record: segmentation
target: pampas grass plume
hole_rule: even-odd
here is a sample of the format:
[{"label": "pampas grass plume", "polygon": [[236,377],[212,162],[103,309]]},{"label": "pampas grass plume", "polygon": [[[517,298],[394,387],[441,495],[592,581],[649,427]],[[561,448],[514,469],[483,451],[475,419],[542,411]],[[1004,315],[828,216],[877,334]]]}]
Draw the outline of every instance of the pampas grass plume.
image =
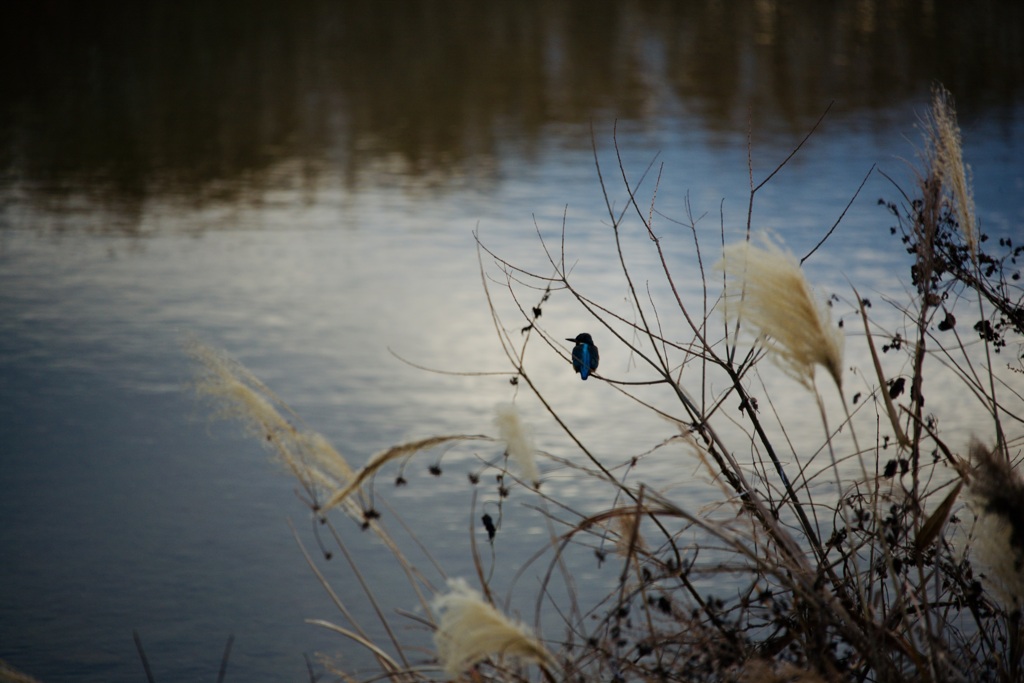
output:
[{"label": "pampas grass plume", "polygon": [[963,163],[961,135],[951,94],[944,88],[939,87],[934,90],[931,117],[926,124],[926,134],[927,140],[933,148],[931,167],[933,174],[940,178],[952,197],[962,233],[973,258],[977,251],[977,232],[975,216],[975,207],[972,189],[970,168]]},{"label": "pampas grass plume", "polygon": [[449,592],[435,597],[431,607],[440,613],[440,620],[434,638],[440,662],[448,675],[457,676],[474,664],[492,655],[517,657],[523,660],[547,665],[553,663],[553,657],[525,625],[515,623],[483,599],[479,592],[470,587],[464,579],[457,578],[448,580]]},{"label": "pampas grass plume", "polygon": [[828,309],[816,299],[795,257],[764,236],[759,246],[747,241],[725,247],[722,260],[718,265],[732,281],[727,286],[727,305],[739,304],[726,312],[743,320],[769,339],[771,355],[783,370],[807,387],[812,389],[816,364],[824,366],[841,391],[842,380],[843,336],[831,322]]},{"label": "pampas grass plume", "polygon": [[224,352],[196,339],[188,339],[185,344],[187,352],[198,365],[199,371],[195,384],[196,392],[215,401],[219,409],[217,416],[223,418],[234,418],[244,423],[260,437],[285,433],[294,434],[296,430],[274,405],[278,401],[271,391],[244,367]]},{"label": "pampas grass plume", "polygon": [[978,518],[975,549],[980,560],[990,568],[988,575],[996,590],[1006,603],[1016,609],[1024,608],[1024,479],[999,452],[988,448],[975,439],[968,450],[975,465],[968,487],[975,501]]},{"label": "pampas grass plume", "polygon": [[498,429],[500,439],[506,443],[508,456],[516,462],[526,480],[538,486],[540,479],[540,475],[535,458],[535,447],[532,435],[521,419],[517,407],[512,403],[502,403],[496,407],[494,423]]},{"label": "pampas grass plume", "polygon": [[[219,408],[218,417],[238,420],[275,452],[278,458],[311,494],[320,489],[333,490],[346,486],[354,477],[353,470],[347,461],[322,434],[306,428],[290,408],[246,368],[223,351],[192,338],[185,342],[186,350],[200,368],[195,384],[196,391],[214,401]],[[348,513],[358,516],[359,507],[349,506]]]}]

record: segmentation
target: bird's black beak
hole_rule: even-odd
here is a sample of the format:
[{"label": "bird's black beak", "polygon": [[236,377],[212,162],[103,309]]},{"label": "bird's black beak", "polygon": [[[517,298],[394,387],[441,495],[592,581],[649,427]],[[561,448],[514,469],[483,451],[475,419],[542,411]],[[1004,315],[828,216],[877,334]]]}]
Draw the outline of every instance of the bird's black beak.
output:
[{"label": "bird's black beak", "polygon": [[570,341],[574,342],[576,341],[575,338],[566,338],[566,341]]}]

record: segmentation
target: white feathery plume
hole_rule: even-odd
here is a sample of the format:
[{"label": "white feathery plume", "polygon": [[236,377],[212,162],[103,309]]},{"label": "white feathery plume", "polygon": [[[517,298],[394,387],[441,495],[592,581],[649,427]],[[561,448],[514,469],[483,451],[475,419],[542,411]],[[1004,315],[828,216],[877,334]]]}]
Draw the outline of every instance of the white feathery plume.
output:
[{"label": "white feathery plume", "polygon": [[795,257],[764,236],[758,245],[746,241],[726,246],[718,266],[730,279],[726,284],[727,314],[738,318],[751,326],[767,339],[772,356],[784,371],[808,388],[812,388],[816,364],[824,367],[842,391],[843,338],[838,328],[832,324],[828,308],[816,299]]},{"label": "white feathery plume", "polygon": [[343,456],[334,449],[323,435],[304,427],[301,421],[287,405],[245,367],[222,351],[191,337],[185,342],[186,350],[200,368],[195,384],[195,391],[212,399],[219,407],[218,417],[238,419],[263,442],[273,449],[280,460],[311,493],[317,488],[335,489],[347,484],[353,475],[352,469]]},{"label": "white feathery plume", "polygon": [[441,614],[434,640],[440,662],[448,675],[457,676],[474,664],[492,656],[509,656],[546,665],[554,664],[553,657],[527,626],[514,622],[483,599],[480,593],[472,588],[461,577],[448,580],[449,592],[438,596],[432,601],[432,608]]},{"label": "white feathery plume", "polygon": [[503,403],[496,406],[494,423],[498,429],[500,439],[505,442],[508,456],[516,462],[524,478],[536,486],[540,481],[540,475],[535,456],[536,449],[532,435],[527,426],[522,422],[518,409],[514,403]]},{"label": "white feathery plume", "polygon": [[238,419],[271,448],[310,494],[314,501],[320,501],[320,494],[326,492],[330,498],[318,508],[320,513],[339,506],[356,519],[362,519],[362,509],[351,497],[370,476],[386,463],[441,445],[465,440],[491,440],[483,435],[449,435],[432,437],[393,446],[373,456],[362,469],[354,471],[345,458],[320,434],[305,427],[299,417],[275,394],[246,368],[223,352],[195,339],[186,340],[186,350],[200,366],[200,372],[195,384],[197,392],[213,399],[221,408],[218,416]]},{"label": "white feathery plume", "polygon": [[931,170],[941,181],[952,197],[960,228],[973,258],[977,256],[977,233],[970,167],[963,163],[961,135],[951,94],[945,88],[939,87],[934,90],[931,117],[925,121],[926,142],[932,149]]},{"label": "white feathery plume", "polygon": [[990,570],[986,575],[996,592],[1010,609],[1024,608],[1024,508],[1020,505],[1024,497],[1024,479],[997,449],[990,449],[974,439],[969,448],[971,459],[975,466],[971,473],[968,488],[972,496],[977,517],[975,553]]},{"label": "white feathery plume", "polygon": [[[186,351],[200,366],[195,385],[196,392],[212,399],[219,407],[218,417],[238,419],[270,449],[305,489],[316,505],[325,493],[348,487],[356,474],[347,461],[323,435],[307,428],[287,404],[246,368],[224,352],[194,338],[185,341]],[[363,520],[362,509],[355,500],[346,500],[343,509],[352,519]]]}]

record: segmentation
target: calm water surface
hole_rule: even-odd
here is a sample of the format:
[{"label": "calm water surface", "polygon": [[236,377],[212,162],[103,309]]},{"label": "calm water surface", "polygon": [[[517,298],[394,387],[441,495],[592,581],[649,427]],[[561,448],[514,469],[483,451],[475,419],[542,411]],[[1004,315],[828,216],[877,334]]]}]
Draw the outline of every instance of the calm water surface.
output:
[{"label": "calm water surface", "polygon": [[[541,275],[550,273],[535,230],[556,245],[565,219],[567,257],[587,294],[630,316],[591,150],[591,131],[613,203],[625,205],[612,136],[633,179],[653,161],[663,242],[690,305],[702,305],[691,232],[677,224],[691,204],[709,267],[721,226],[735,238],[746,221],[748,133],[757,181],[784,159],[833,100],[832,110],[802,150],[755,199],[754,224],[774,229],[796,253],[806,253],[835,222],[874,164],[907,185],[932,82],[943,81],[957,97],[980,220],[992,237],[1024,238],[1024,123],[1020,8],[997,2],[966,16],[951,3],[909,3],[897,10],[860,2],[858,12],[794,3],[615,3],[595,12],[589,3],[454,4],[445,13],[428,4],[385,10],[372,3],[257,3],[240,7],[106,5],[85,15],[76,2],[23,9],[4,33],[20,60],[4,59],[0,202],[0,658],[45,681],[144,681],[131,633],[139,632],[157,681],[215,680],[225,639],[235,634],[227,681],[308,680],[304,654],[325,653],[343,666],[366,666],[365,654],[303,619],[341,619],[301,557],[287,521],[311,549],[317,542],[294,484],[253,438],[208,417],[210,407],[193,397],[182,341],[193,334],[238,357],[356,465],[395,442],[442,433],[489,433],[494,405],[515,395],[484,295],[473,233],[498,254]],[[470,574],[471,489],[465,475],[499,453],[482,446],[447,453],[440,479],[425,472],[436,452],[406,465],[407,487],[392,490],[393,470],[378,478],[377,489],[407,521],[453,576]],[[908,264],[876,199],[897,197],[889,180],[874,172],[825,249],[807,263],[812,281],[849,299],[847,280],[875,296],[901,293]],[[635,410],[605,384],[575,381],[563,363],[539,345],[531,350],[532,373],[545,393],[608,462],[621,462],[670,437],[673,427]],[[495,559],[497,584],[503,586],[546,537],[534,496],[516,487],[507,501]],[[343,521],[340,527],[390,610],[416,608],[388,554],[369,536]],[[684,453],[652,459],[647,472],[695,508],[717,493]],[[545,490],[587,512],[609,504],[602,491],[544,460]],[[543,327],[558,339],[598,326],[566,296],[557,292],[543,308]],[[529,394],[517,398],[545,451],[580,459]],[[625,229],[630,262],[665,302],[654,253],[634,222]],[[578,586],[599,596],[618,572],[583,552],[572,560]],[[497,309],[514,339],[522,324],[493,264],[485,263]],[[602,372],[628,379],[647,378],[610,340],[602,344]],[[339,594],[359,610],[364,602],[347,566],[318,560]],[[530,618],[539,569],[521,580],[512,600]],[[506,373],[471,377],[428,373],[399,361],[394,353],[429,368]],[[794,430],[819,430],[793,392]],[[492,479],[483,480],[477,504],[498,508]],[[639,195],[648,203],[654,186],[651,175]],[[935,54],[936,35],[952,44]],[[539,295],[519,288],[527,306]]]}]

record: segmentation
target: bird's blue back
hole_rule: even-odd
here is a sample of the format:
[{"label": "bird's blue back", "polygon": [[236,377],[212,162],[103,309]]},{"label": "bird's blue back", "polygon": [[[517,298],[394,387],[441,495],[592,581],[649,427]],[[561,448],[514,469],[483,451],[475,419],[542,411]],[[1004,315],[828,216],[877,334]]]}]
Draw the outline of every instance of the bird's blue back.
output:
[{"label": "bird's blue back", "polygon": [[597,369],[599,359],[596,347],[592,344],[585,342],[578,342],[573,350],[572,356],[573,366],[574,370],[580,374],[582,380],[586,380],[591,372]]}]

